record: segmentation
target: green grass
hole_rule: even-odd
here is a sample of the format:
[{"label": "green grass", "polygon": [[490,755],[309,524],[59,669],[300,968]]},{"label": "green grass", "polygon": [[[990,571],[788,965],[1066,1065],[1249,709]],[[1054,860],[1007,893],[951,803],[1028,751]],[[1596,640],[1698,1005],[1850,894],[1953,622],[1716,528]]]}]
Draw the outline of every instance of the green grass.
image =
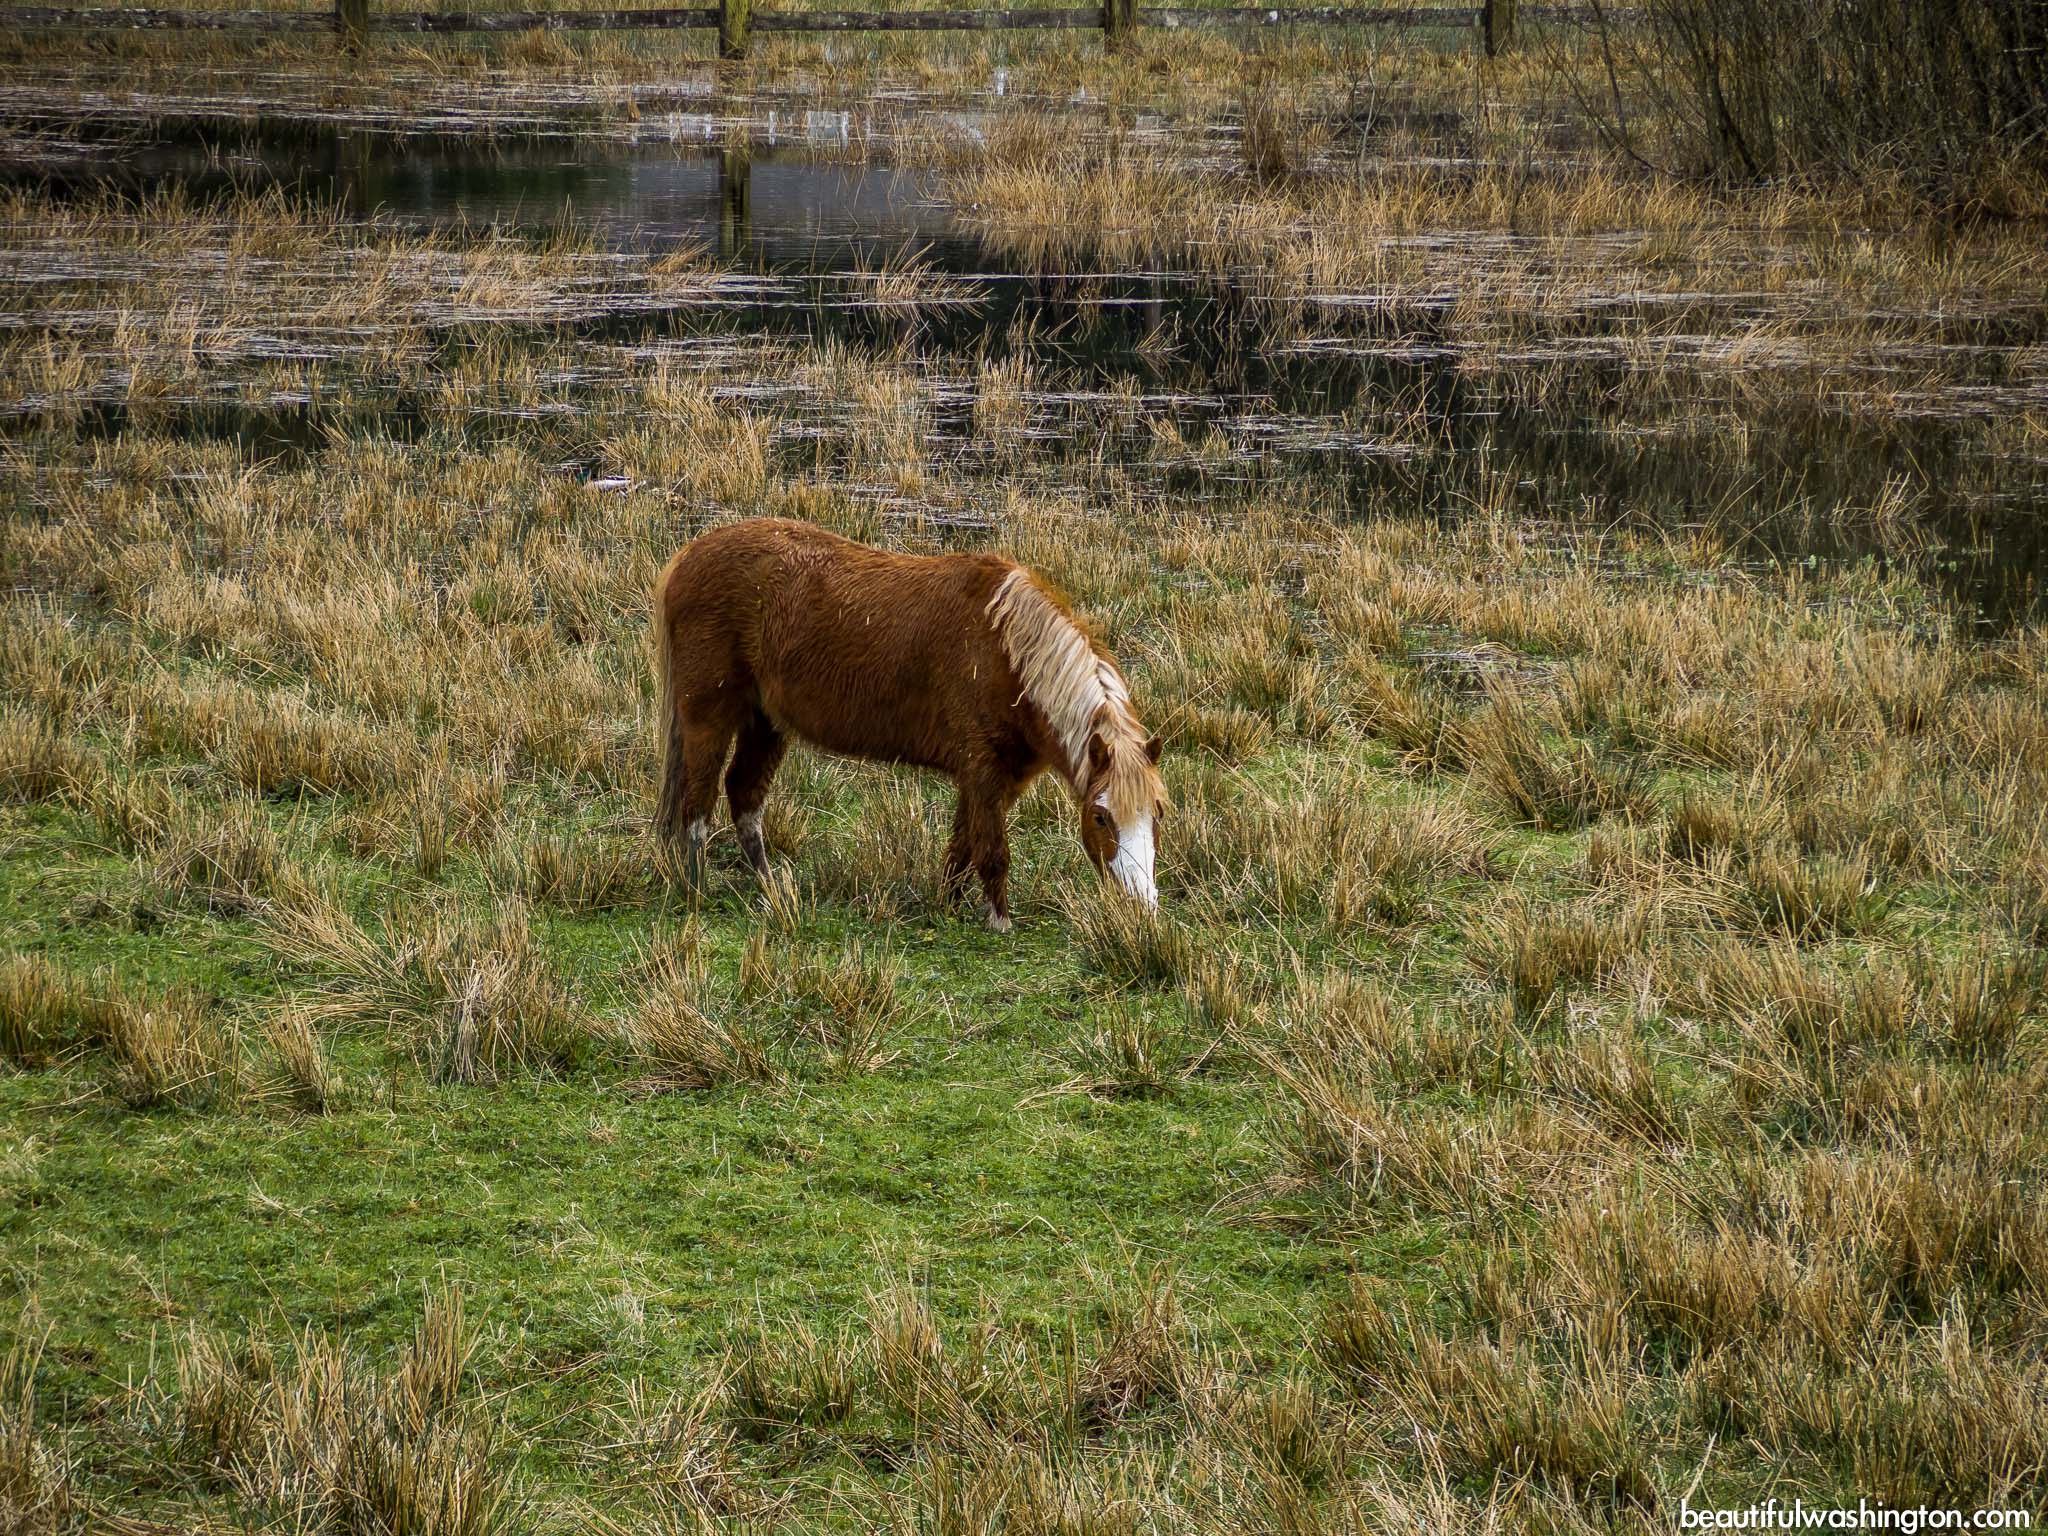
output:
[{"label": "green grass", "polygon": [[[89,1070],[0,1076],[0,1126],[36,1149],[32,1193],[8,1215],[6,1306],[47,1317],[55,1328],[43,1390],[74,1405],[119,1393],[184,1326],[341,1329],[369,1347],[392,1347],[412,1330],[429,1287],[460,1285],[491,1352],[484,1381],[501,1391],[535,1477],[579,1479],[549,1435],[587,1407],[594,1382],[629,1376],[684,1383],[707,1371],[737,1331],[803,1317],[822,1327],[858,1315],[867,1292],[907,1267],[923,1276],[942,1318],[999,1317],[1008,1330],[1056,1329],[1095,1274],[1166,1262],[1221,1329],[1264,1355],[1294,1352],[1304,1316],[1341,1291],[1342,1259],[1281,1232],[1216,1217],[1216,1197],[1257,1177],[1262,1159],[1245,1135],[1260,1099],[1242,1080],[1194,1078],[1166,1102],[1038,1096],[1062,1076],[1059,1051],[1102,999],[1072,960],[1061,920],[1042,909],[1007,939],[955,918],[889,929],[910,992],[944,1005],[917,1009],[889,1068],[849,1082],[650,1096],[626,1091],[616,1069],[523,1079],[490,1089],[434,1087],[373,1038],[343,1038],[332,1051],[347,1091],[335,1113],[130,1114],[93,1095]],[[12,849],[0,887],[0,923],[12,938],[77,968],[111,965],[148,986],[185,982],[253,1011],[284,989],[248,924],[171,915],[147,932],[72,919],[68,885],[119,884],[123,872],[65,818],[43,818],[34,843]],[[547,945],[583,989],[613,985],[661,918],[638,910],[620,917],[547,921]],[[699,916],[720,972],[732,973],[758,916],[742,895],[726,894]],[[1438,1245],[1427,1229],[1389,1235],[1380,1246],[1395,1264],[1427,1262]],[[824,945],[870,927],[828,912],[802,932]]]}]

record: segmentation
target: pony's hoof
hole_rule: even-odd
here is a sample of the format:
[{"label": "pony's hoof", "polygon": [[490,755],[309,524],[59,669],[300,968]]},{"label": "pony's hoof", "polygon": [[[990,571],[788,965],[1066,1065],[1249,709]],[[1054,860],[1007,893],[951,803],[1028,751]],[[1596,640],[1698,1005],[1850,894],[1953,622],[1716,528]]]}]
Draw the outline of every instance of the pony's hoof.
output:
[{"label": "pony's hoof", "polygon": [[991,906],[987,909],[985,917],[986,926],[993,932],[1002,933],[1010,931],[1013,925],[1009,916]]}]

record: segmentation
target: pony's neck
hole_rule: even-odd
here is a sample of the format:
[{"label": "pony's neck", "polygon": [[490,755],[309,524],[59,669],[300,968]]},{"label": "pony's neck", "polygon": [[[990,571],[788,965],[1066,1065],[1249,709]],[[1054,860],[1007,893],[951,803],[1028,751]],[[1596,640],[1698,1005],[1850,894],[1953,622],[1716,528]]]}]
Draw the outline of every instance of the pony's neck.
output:
[{"label": "pony's neck", "polygon": [[1145,734],[1137,717],[1126,682],[1114,659],[1102,652],[1074,618],[1022,567],[1003,577],[986,609],[1030,703],[1045,721],[1051,737],[1049,757],[1078,800],[1087,794],[1091,781],[1091,741],[1099,737],[1111,753],[1111,779],[1126,777],[1131,764],[1150,761],[1144,755]]},{"label": "pony's neck", "polygon": [[1046,722],[1053,739],[1055,766],[1079,794],[1089,779],[1089,743],[1100,722],[1130,711],[1128,690],[1113,660],[1099,653],[1085,631],[1026,570],[1017,567],[1000,581],[986,609],[1008,658],[1023,684],[1025,696]]}]

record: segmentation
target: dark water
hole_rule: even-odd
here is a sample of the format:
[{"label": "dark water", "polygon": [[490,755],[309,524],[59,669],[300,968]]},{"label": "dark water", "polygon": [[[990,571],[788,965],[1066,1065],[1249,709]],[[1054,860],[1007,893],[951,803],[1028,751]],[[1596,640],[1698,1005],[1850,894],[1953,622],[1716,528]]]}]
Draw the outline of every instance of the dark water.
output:
[{"label": "dark water", "polygon": [[[1474,356],[1442,318],[1455,293],[1432,302],[1285,304],[1259,297],[1254,282],[1181,271],[1070,270],[1003,254],[937,201],[920,178],[851,159],[857,130],[844,112],[801,109],[749,120],[743,135],[711,115],[674,117],[631,144],[564,138],[504,146],[347,132],[312,134],[286,147],[251,142],[149,145],[12,172],[63,194],[112,181],[139,192],[175,184],[200,193],[271,186],[424,225],[544,229],[567,221],[620,248],[699,246],[765,281],[679,312],[584,324],[588,340],[654,348],[724,337],[828,339],[916,357],[952,377],[1023,351],[1032,366],[1027,433],[1047,450],[999,472],[1059,482],[1062,455],[1126,457],[1133,480],[1202,514],[1254,496],[1296,495],[1339,510],[1459,517],[1504,476],[1529,523],[1563,538],[1623,525],[1713,529],[1758,560],[1901,563],[1930,578],[1991,629],[2043,616],[2048,565],[2048,465],[1986,448],[2003,356],[2019,339],[1963,333],[1967,348],[1981,348],[1988,403],[1867,416],[1802,391],[1740,391],[1725,371],[1651,389],[1599,320],[1580,317],[1517,355]],[[934,271],[971,280],[974,302],[920,308],[908,339],[902,312],[868,303],[865,278],[913,255]],[[316,441],[320,423],[288,406],[194,411],[195,430],[231,430],[273,446]],[[1220,432],[1230,453],[1159,454],[1149,432],[1131,431],[1132,402],[1149,419],[1171,421],[1188,444]],[[979,452],[969,393],[942,394],[933,429],[965,454]],[[1728,306],[1703,298],[1691,323],[1706,331],[1730,321]],[[1910,506],[1910,528],[1871,522],[1869,507]],[[407,409],[397,401],[383,430],[407,431]],[[110,406],[98,422],[113,431],[123,414]]]}]

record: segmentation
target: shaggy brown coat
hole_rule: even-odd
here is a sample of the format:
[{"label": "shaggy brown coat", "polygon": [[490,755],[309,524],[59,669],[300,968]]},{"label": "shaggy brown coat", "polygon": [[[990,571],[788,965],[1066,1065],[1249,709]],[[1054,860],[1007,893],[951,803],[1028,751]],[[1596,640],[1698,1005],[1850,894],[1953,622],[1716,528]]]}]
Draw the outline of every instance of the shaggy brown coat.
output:
[{"label": "shaggy brown coat", "polygon": [[655,590],[654,637],[666,754],[656,825],[664,839],[687,844],[693,867],[710,828],[721,774],[743,852],[759,872],[768,872],[759,811],[791,735],[836,754],[925,766],[953,777],[960,793],[944,867],[949,887],[961,887],[970,863],[981,877],[993,926],[1007,926],[1007,811],[1022,790],[1047,768],[1060,773],[1081,805],[1083,844],[1100,870],[1117,859],[1119,826],[1163,812],[1165,793],[1155,767],[1160,745],[1144,736],[1115,663],[1044,584],[1010,560],[987,554],[913,556],[865,547],[807,523],[757,518],[717,528],[692,541],[666,565]]}]

